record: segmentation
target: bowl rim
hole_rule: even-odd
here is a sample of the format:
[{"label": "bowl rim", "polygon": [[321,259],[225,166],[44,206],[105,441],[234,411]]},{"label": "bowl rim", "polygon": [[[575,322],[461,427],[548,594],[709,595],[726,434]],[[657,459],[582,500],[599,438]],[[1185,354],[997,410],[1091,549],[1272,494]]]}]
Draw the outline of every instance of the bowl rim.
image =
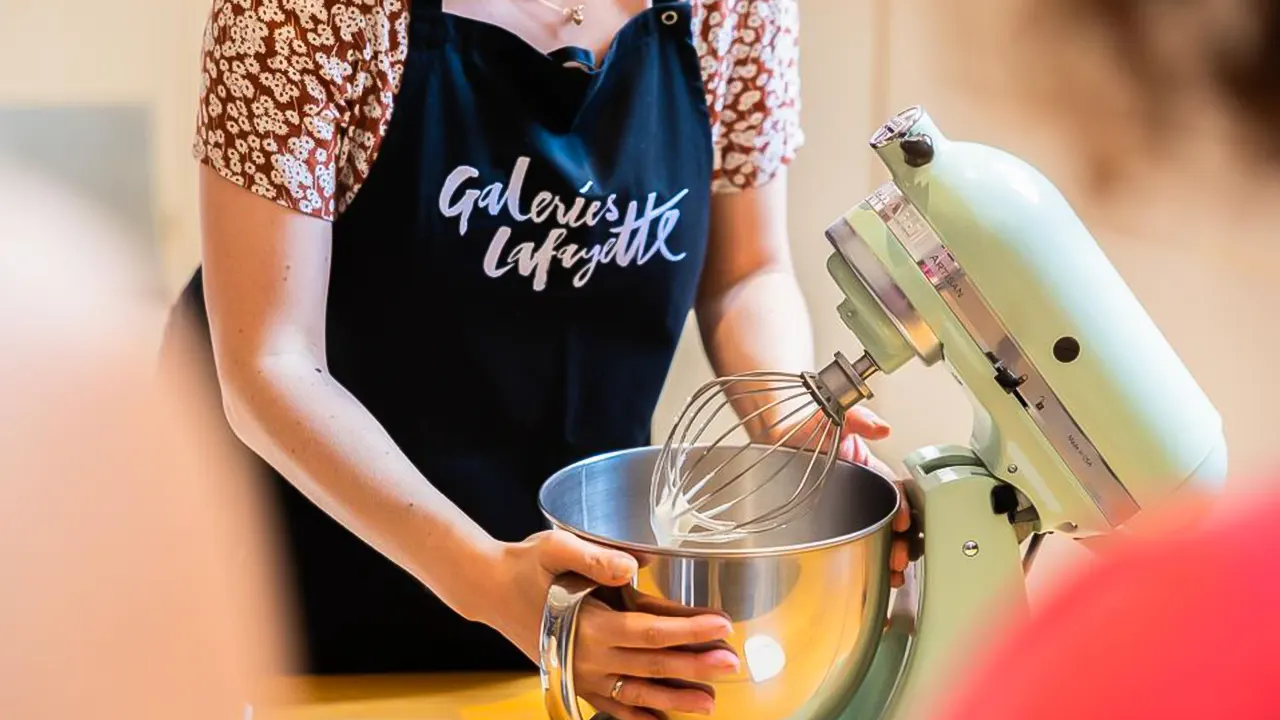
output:
[{"label": "bowl rim", "polygon": [[[890,525],[902,506],[903,490],[899,482],[887,477],[866,465],[837,459],[836,464],[848,466],[864,472],[891,487],[895,495],[894,507],[887,515],[872,525],[856,531],[826,539],[783,546],[760,548],[670,547],[614,540],[573,527],[555,518],[547,509],[545,501],[546,490],[553,480],[582,467],[605,461],[618,456],[661,451],[661,447],[652,444],[597,454],[580,460],[558,470],[543,482],[538,493],[539,510],[555,529],[561,530],[599,545],[642,555],[689,558],[750,558],[795,555],[852,543],[877,534]],[[748,446],[776,450],[794,451],[789,448],[774,448],[769,444],[752,443]]]}]

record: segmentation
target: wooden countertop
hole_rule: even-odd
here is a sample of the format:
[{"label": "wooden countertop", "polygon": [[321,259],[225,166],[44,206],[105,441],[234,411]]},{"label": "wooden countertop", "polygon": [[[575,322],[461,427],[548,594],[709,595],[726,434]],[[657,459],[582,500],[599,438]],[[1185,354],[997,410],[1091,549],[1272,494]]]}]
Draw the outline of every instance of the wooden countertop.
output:
[{"label": "wooden countertop", "polygon": [[290,699],[286,706],[274,708],[256,707],[251,720],[541,720],[545,718],[540,682],[535,674],[442,674],[417,676],[325,677],[292,678],[280,683],[281,695]]}]

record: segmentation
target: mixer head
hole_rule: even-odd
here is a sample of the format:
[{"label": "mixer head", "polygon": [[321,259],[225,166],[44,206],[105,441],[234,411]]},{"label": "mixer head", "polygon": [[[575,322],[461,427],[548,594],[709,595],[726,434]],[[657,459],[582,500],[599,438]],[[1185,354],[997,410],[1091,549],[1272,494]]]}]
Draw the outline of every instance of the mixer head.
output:
[{"label": "mixer head", "polygon": [[1020,492],[1019,504],[1033,508],[1039,529],[1078,535],[1108,533],[1126,524],[1138,511],[1185,487],[1213,487],[1225,474],[1226,451],[1220,416],[1060,191],[1032,165],[995,147],[948,139],[919,106],[893,116],[869,141],[892,178],[831,225],[826,235],[833,248],[827,268],[845,296],[839,314],[883,373],[892,373],[912,360],[947,367],[973,403],[975,420],[969,446],[988,473]]},{"label": "mixer head", "polygon": [[[703,385],[691,397],[676,420],[655,464],[651,488],[654,532],[662,544],[727,542],[781,528],[807,513],[836,461],[847,410],[873,395],[864,381],[877,370],[867,355],[852,363],[838,353],[834,361],[817,373],[758,372],[718,378]],[[719,421],[725,412],[740,418],[721,431]],[[780,478],[785,478],[789,485],[779,493]],[[746,443],[736,439],[745,432]]]},{"label": "mixer head", "polygon": [[[652,481],[655,530],[670,529],[672,539],[711,542],[764,532],[796,520],[815,499],[835,456],[846,410],[871,395],[865,381],[874,372],[893,373],[911,361],[946,366],[972,400],[975,420],[969,446],[978,462],[995,478],[1017,490],[1017,506],[1032,509],[1037,530],[1088,536],[1115,531],[1145,507],[1184,487],[1214,488],[1225,475],[1226,447],[1219,414],[1063,196],[1040,172],[1020,159],[990,146],[949,140],[919,106],[895,115],[870,140],[892,179],[832,224],[826,233],[834,251],[826,265],[844,297],[838,312],[866,352],[852,364],[839,357],[817,374],[759,373],[713,380],[698,391],[672,429]],[[779,498],[742,479],[756,472],[747,464],[708,460],[708,450],[739,442],[729,438],[742,428],[772,453],[795,452],[788,462],[805,463],[804,481]],[[723,411],[760,406],[757,397],[771,398],[724,434],[709,430]]]}]

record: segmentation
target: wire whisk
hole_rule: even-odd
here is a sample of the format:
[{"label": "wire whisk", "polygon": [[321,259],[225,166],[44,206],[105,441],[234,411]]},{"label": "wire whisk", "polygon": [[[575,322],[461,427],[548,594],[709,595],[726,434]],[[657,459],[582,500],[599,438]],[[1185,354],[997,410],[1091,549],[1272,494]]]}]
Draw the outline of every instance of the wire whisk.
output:
[{"label": "wire whisk", "polygon": [[[853,364],[838,353],[834,361],[818,373],[752,372],[708,381],[688,399],[672,428],[655,464],[650,491],[651,523],[659,544],[729,542],[781,528],[803,516],[811,507],[836,460],[847,410],[873,395],[864,380],[877,371],[873,361],[865,355]],[[726,410],[739,418],[720,433],[711,429]],[[732,436],[744,432],[749,436],[746,443],[735,442]],[[702,442],[709,430],[716,436],[709,442]]]}]

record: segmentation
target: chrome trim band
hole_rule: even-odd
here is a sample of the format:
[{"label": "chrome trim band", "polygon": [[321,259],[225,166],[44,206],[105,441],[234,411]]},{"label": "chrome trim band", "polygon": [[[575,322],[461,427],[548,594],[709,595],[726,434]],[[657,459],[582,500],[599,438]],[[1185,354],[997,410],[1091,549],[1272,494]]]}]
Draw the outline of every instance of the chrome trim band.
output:
[{"label": "chrome trim band", "polygon": [[1023,406],[1066,465],[1074,474],[1108,522],[1117,528],[1139,511],[1138,504],[1041,374],[1004,326],[976,286],[925,218],[892,181],[878,188],[866,201],[880,216],[979,347],[993,362],[993,371],[999,372],[1001,366],[1020,383],[1011,393]]},{"label": "chrome trim band", "polygon": [[896,114],[877,130],[870,140],[870,144],[873,149],[880,149],[896,141],[903,139],[924,115],[922,107],[918,106],[912,106]]},{"label": "chrome trim band", "polygon": [[863,239],[844,217],[831,225],[826,231],[826,237],[848,266],[878,302],[886,315],[906,341],[926,365],[932,365],[941,359],[941,346],[935,334],[894,280],[887,269]]}]

